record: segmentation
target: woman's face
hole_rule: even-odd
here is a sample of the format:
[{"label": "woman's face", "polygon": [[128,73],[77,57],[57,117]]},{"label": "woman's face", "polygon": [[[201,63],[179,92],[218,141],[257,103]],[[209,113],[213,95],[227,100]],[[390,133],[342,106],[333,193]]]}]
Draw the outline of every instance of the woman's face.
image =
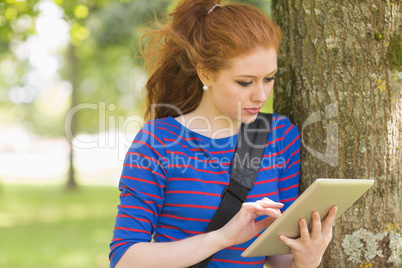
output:
[{"label": "woman's face", "polygon": [[273,77],[277,70],[277,54],[274,48],[270,49],[259,47],[247,54],[232,59],[230,67],[221,70],[217,73],[206,83],[209,87],[205,97],[209,100],[210,112],[216,116],[226,116],[235,121],[246,123],[254,121],[259,111],[272,93],[274,82]]}]

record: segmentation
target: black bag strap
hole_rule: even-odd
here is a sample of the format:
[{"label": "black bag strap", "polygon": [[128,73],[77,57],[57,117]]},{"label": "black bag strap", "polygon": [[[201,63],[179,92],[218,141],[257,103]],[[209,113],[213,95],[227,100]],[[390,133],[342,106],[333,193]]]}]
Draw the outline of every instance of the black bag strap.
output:
[{"label": "black bag strap", "polygon": [[[222,194],[222,200],[218,208],[208,226],[207,232],[216,230],[224,226],[238,212],[245,201],[249,192],[252,188],[257,177],[268,136],[272,119],[272,114],[259,113],[256,120],[249,124],[242,124],[240,130],[237,144],[234,156],[232,162],[230,181],[228,186],[224,190]],[[213,256],[213,255],[208,258],[194,265],[190,268],[206,268]]]}]

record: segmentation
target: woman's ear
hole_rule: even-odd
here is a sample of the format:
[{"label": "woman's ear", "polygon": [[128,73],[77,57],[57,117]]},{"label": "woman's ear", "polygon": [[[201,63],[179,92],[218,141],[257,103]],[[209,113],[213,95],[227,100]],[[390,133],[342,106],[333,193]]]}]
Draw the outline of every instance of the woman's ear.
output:
[{"label": "woman's ear", "polygon": [[199,63],[197,66],[197,73],[203,85],[211,86],[211,85],[213,81],[213,76],[211,72],[205,68],[203,68]]}]

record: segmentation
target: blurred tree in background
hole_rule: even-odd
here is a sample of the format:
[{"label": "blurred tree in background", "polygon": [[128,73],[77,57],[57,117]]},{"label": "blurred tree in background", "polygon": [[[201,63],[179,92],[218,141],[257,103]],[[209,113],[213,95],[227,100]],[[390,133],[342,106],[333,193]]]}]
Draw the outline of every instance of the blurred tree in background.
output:
[{"label": "blurred tree in background", "polygon": [[[66,136],[70,144],[70,161],[66,189],[75,189],[77,185],[73,162],[74,156],[74,137],[81,133],[105,133],[111,129],[120,129],[124,131],[130,123],[129,116],[135,114],[141,115],[143,106],[141,91],[146,82],[146,74],[138,57],[138,42],[143,30],[155,16],[161,17],[172,10],[178,1],[158,0],[123,0],[117,1],[105,0],[7,0],[0,4],[0,125],[18,124],[26,130],[42,136],[59,137]],[[248,0],[243,2],[258,6],[270,16],[270,0]],[[96,146],[107,146],[98,140]]]},{"label": "blurred tree in background", "polygon": [[[138,113],[141,106],[141,98],[137,96],[145,82],[145,76],[140,69],[134,67],[137,65],[135,54],[139,36],[138,28],[145,22],[153,10],[164,10],[167,6],[167,1],[147,1],[119,2],[106,0],[98,1],[77,1],[54,1],[64,9],[64,19],[70,23],[70,40],[66,55],[67,63],[61,74],[70,82],[72,89],[70,111],[81,103],[94,104],[80,111],[79,117],[72,113],[70,124],[65,125],[66,135],[70,134],[69,140],[72,141],[77,131],[94,132],[106,131],[110,127],[116,128],[115,122],[108,122],[106,114],[101,118],[101,109],[115,114]],[[73,145],[71,142],[70,163],[67,185],[68,189],[76,188],[73,160]]]}]

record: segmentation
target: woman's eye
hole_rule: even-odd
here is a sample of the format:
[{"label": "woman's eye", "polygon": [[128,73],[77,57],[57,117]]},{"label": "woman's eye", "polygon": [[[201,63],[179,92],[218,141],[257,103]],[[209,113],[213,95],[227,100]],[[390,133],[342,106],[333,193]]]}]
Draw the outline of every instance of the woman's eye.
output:
[{"label": "woman's eye", "polygon": [[[253,82],[254,81],[247,82],[241,81],[237,81],[238,84],[244,87],[250,86]],[[268,83],[274,80],[274,77],[266,77],[268,78],[264,78],[264,82],[268,82]]]},{"label": "woman's eye", "polygon": [[247,82],[237,81],[238,84],[244,87],[246,87],[252,84],[252,82]]}]

